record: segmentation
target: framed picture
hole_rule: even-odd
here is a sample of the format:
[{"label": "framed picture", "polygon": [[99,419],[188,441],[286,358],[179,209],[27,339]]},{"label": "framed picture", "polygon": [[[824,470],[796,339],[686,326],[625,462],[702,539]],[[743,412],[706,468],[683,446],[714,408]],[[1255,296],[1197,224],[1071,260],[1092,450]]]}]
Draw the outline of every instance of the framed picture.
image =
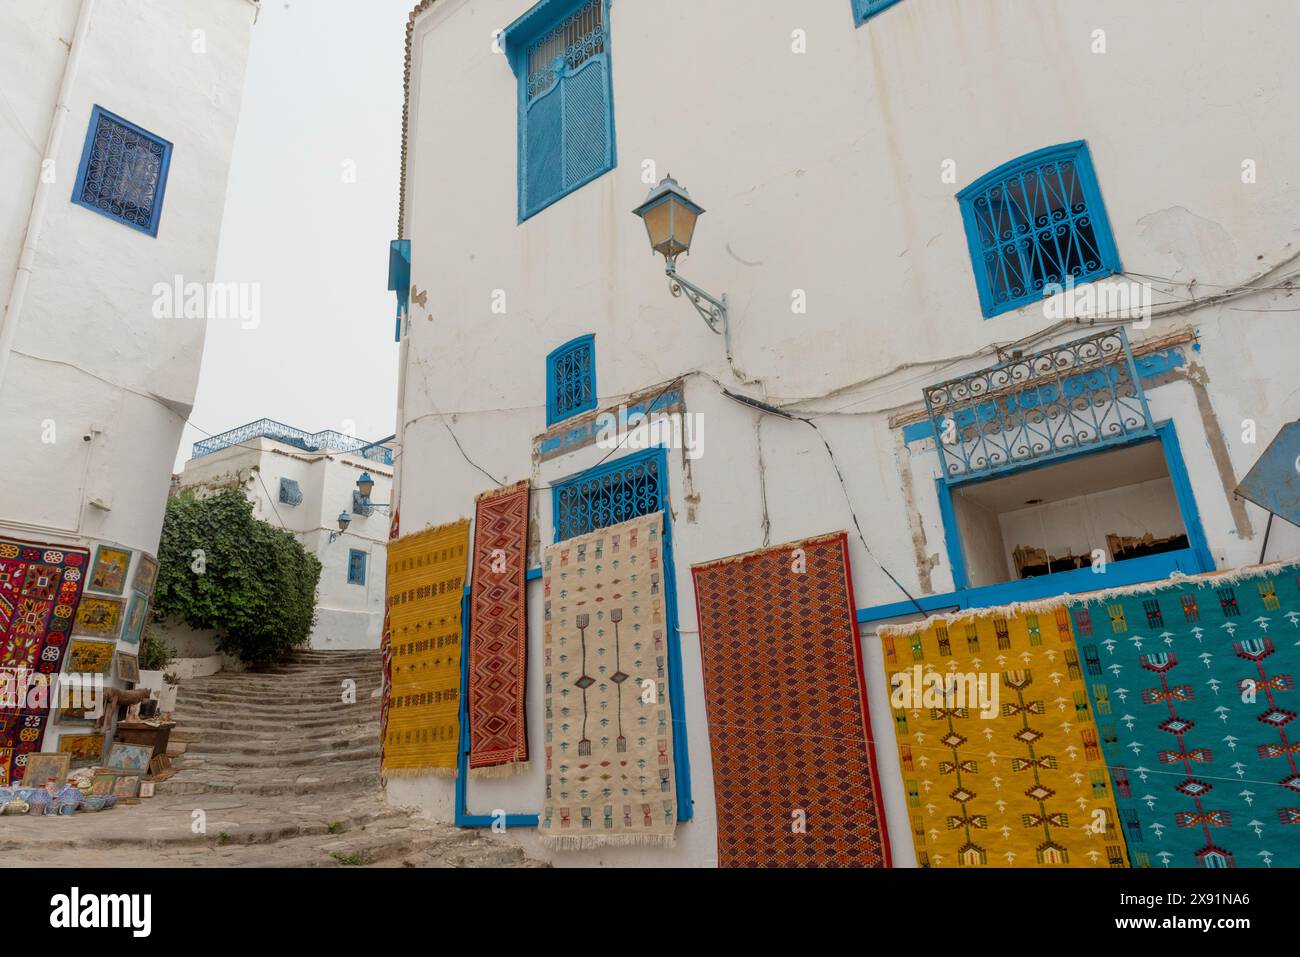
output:
[{"label": "framed picture", "polygon": [[57,711],[57,719],[60,724],[81,724],[92,723],[96,720],[95,707],[88,708],[62,708]]},{"label": "framed picture", "polygon": [[72,762],[99,762],[103,757],[104,734],[60,734],[58,740],[58,751],[71,757]]},{"label": "framed picture", "polygon": [[112,641],[104,641],[81,638],[74,638],[69,645],[65,670],[68,673],[96,674],[107,675],[112,667],[116,644]]},{"label": "framed picture", "polygon": [[53,779],[61,785],[66,782],[70,770],[71,754],[40,752],[27,755],[27,763],[23,780],[24,787],[37,787],[45,785],[48,780]]},{"label": "framed picture", "polygon": [[121,799],[133,799],[139,797],[141,780],[140,776],[136,774],[122,774],[114,776],[111,793]]},{"label": "framed picture", "polygon": [[90,581],[87,586],[91,590],[116,594],[122,594],[125,588],[132,552],[129,550],[100,544],[97,549]]},{"label": "framed picture", "polygon": [[142,553],[132,581],[132,589],[147,597],[151,596],[157,577],[159,566],[157,560],[147,555]]},{"label": "framed picture", "polygon": [[90,793],[95,796],[106,796],[112,794],[115,783],[121,775],[100,769],[93,775]]},{"label": "framed picture", "polygon": [[151,746],[127,744],[120,742],[113,742],[108,757],[106,765],[107,769],[135,772],[143,774],[148,771],[153,751]]},{"label": "framed picture", "polygon": [[139,798],[150,798],[154,797],[155,791],[155,782],[149,781],[141,781],[139,788]]},{"label": "framed picture", "polygon": [[140,681],[140,675],[137,654],[124,654],[119,652],[117,656],[117,668],[118,676],[121,680],[134,683]]},{"label": "framed picture", "polygon": [[138,592],[133,592],[126,615],[125,624],[121,637],[123,643],[135,645],[140,641],[146,617],[149,599],[145,595]]},{"label": "framed picture", "polygon": [[83,595],[78,606],[72,634],[117,639],[123,619],[124,600],[107,598],[91,595]]}]

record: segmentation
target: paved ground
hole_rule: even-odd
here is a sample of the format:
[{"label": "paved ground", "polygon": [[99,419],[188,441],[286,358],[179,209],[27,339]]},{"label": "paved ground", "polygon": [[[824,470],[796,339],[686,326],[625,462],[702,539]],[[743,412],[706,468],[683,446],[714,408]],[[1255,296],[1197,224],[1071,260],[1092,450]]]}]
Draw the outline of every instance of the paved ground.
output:
[{"label": "paved ground", "polygon": [[[0,866],[320,866],[525,867],[542,865],[526,859],[507,836],[434,824],[384,803],[378,780],[379,657],[377,652],[305,652],[267,673],[221,674],[182,683],[172,741],[186,750],[174,759],[180,772],[158,785],[156,797],[103,812],[58,817],[0,816]],[[355,703],[343,704],[343,682],[355,681]]]}]

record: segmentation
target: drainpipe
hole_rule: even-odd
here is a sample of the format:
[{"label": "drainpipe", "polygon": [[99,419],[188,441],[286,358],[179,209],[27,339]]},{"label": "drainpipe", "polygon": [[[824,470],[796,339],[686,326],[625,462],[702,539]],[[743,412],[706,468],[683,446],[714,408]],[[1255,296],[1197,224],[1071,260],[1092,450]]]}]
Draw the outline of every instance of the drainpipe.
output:
[{"label": "drainpipe", "polygon": [[66,188],[66,184],[45,181],[44,160],[56,160],[61,146],[70,100],[96,0],[81,0],[78,17],[53,114],[45,151],[42,158],[42,169],[36,186],[16,273],[5,312],[0,318],[0,393],[3,388],[12,347],[23,308],[51,192],[54,187]]}]

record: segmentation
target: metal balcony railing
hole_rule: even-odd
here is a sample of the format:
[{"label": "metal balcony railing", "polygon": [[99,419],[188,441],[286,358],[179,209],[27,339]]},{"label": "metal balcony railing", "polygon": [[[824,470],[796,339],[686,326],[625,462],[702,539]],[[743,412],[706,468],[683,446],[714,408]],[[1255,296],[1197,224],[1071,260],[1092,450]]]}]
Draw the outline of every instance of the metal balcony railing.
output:
[{"label": "metal balcony railing", "polygon": [[198,458],[256,438],[267,438],[284,443],[309,452],[332,451],[356,453],[372,461],[391,466],[393,462],[393,450],[386,446],[381,446],[331,430],[309,433],[270,419],[261,419],[198,442],[193,445],[193,457]]}]

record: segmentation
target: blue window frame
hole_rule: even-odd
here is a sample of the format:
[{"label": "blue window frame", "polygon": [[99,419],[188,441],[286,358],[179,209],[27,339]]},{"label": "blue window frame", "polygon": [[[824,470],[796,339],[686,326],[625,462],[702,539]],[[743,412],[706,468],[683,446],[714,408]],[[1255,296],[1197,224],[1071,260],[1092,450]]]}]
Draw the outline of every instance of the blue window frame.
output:
[{"label": "blue window frame", "polygon": [[348,584],[364,585],[366,580],[366,574],[367,554],[363,551],[355,549],[350,549],[348,563]]},{"label": "blue window frame", "polygon": [[167,141],[96,105],[93,109],[72,196],[72,202],[152,236],[157,236],[173,145]]},{"label": "blue window frame", "polygon": [[605,463],[555,484],[552,489],[553,523],[557,542],[659,511],[664,513],[664,575],[669,637],[668,646],[669,682],[674,729],[673,740],[674,760],[679,798],[678,821],[687,821],[693,816],[685,716],[683,684],[672,540],[671,511],[668,507],[667,458],[664,448],[653,448]]},{"label": "blue window frame", "polygon": [[587,335],[570,341],[549,354],[546,361],[547,387],[547,426],[551,425],[578,414],[596,408],[597,402],[594,344],[594,335]]},{"label": "blue window frame", "polygon": [[983,314],[988,318],[1040,300],[1055,286],[1094,281],[1122,270],[1086,142],[1078,141],[1030,153],[1001,166],[958,193]]},{"label": "blue window frame", "polygon": [[610,63],[609,0],[542,0],[504,31],[505,50],[518,80],[519,218],[521,222],[616,166],[616,156]]},{"label": "blue window frame", "polygon": [[851,0],[856,23],[860,25],[871,17],[898,2],[898,0]]}]

